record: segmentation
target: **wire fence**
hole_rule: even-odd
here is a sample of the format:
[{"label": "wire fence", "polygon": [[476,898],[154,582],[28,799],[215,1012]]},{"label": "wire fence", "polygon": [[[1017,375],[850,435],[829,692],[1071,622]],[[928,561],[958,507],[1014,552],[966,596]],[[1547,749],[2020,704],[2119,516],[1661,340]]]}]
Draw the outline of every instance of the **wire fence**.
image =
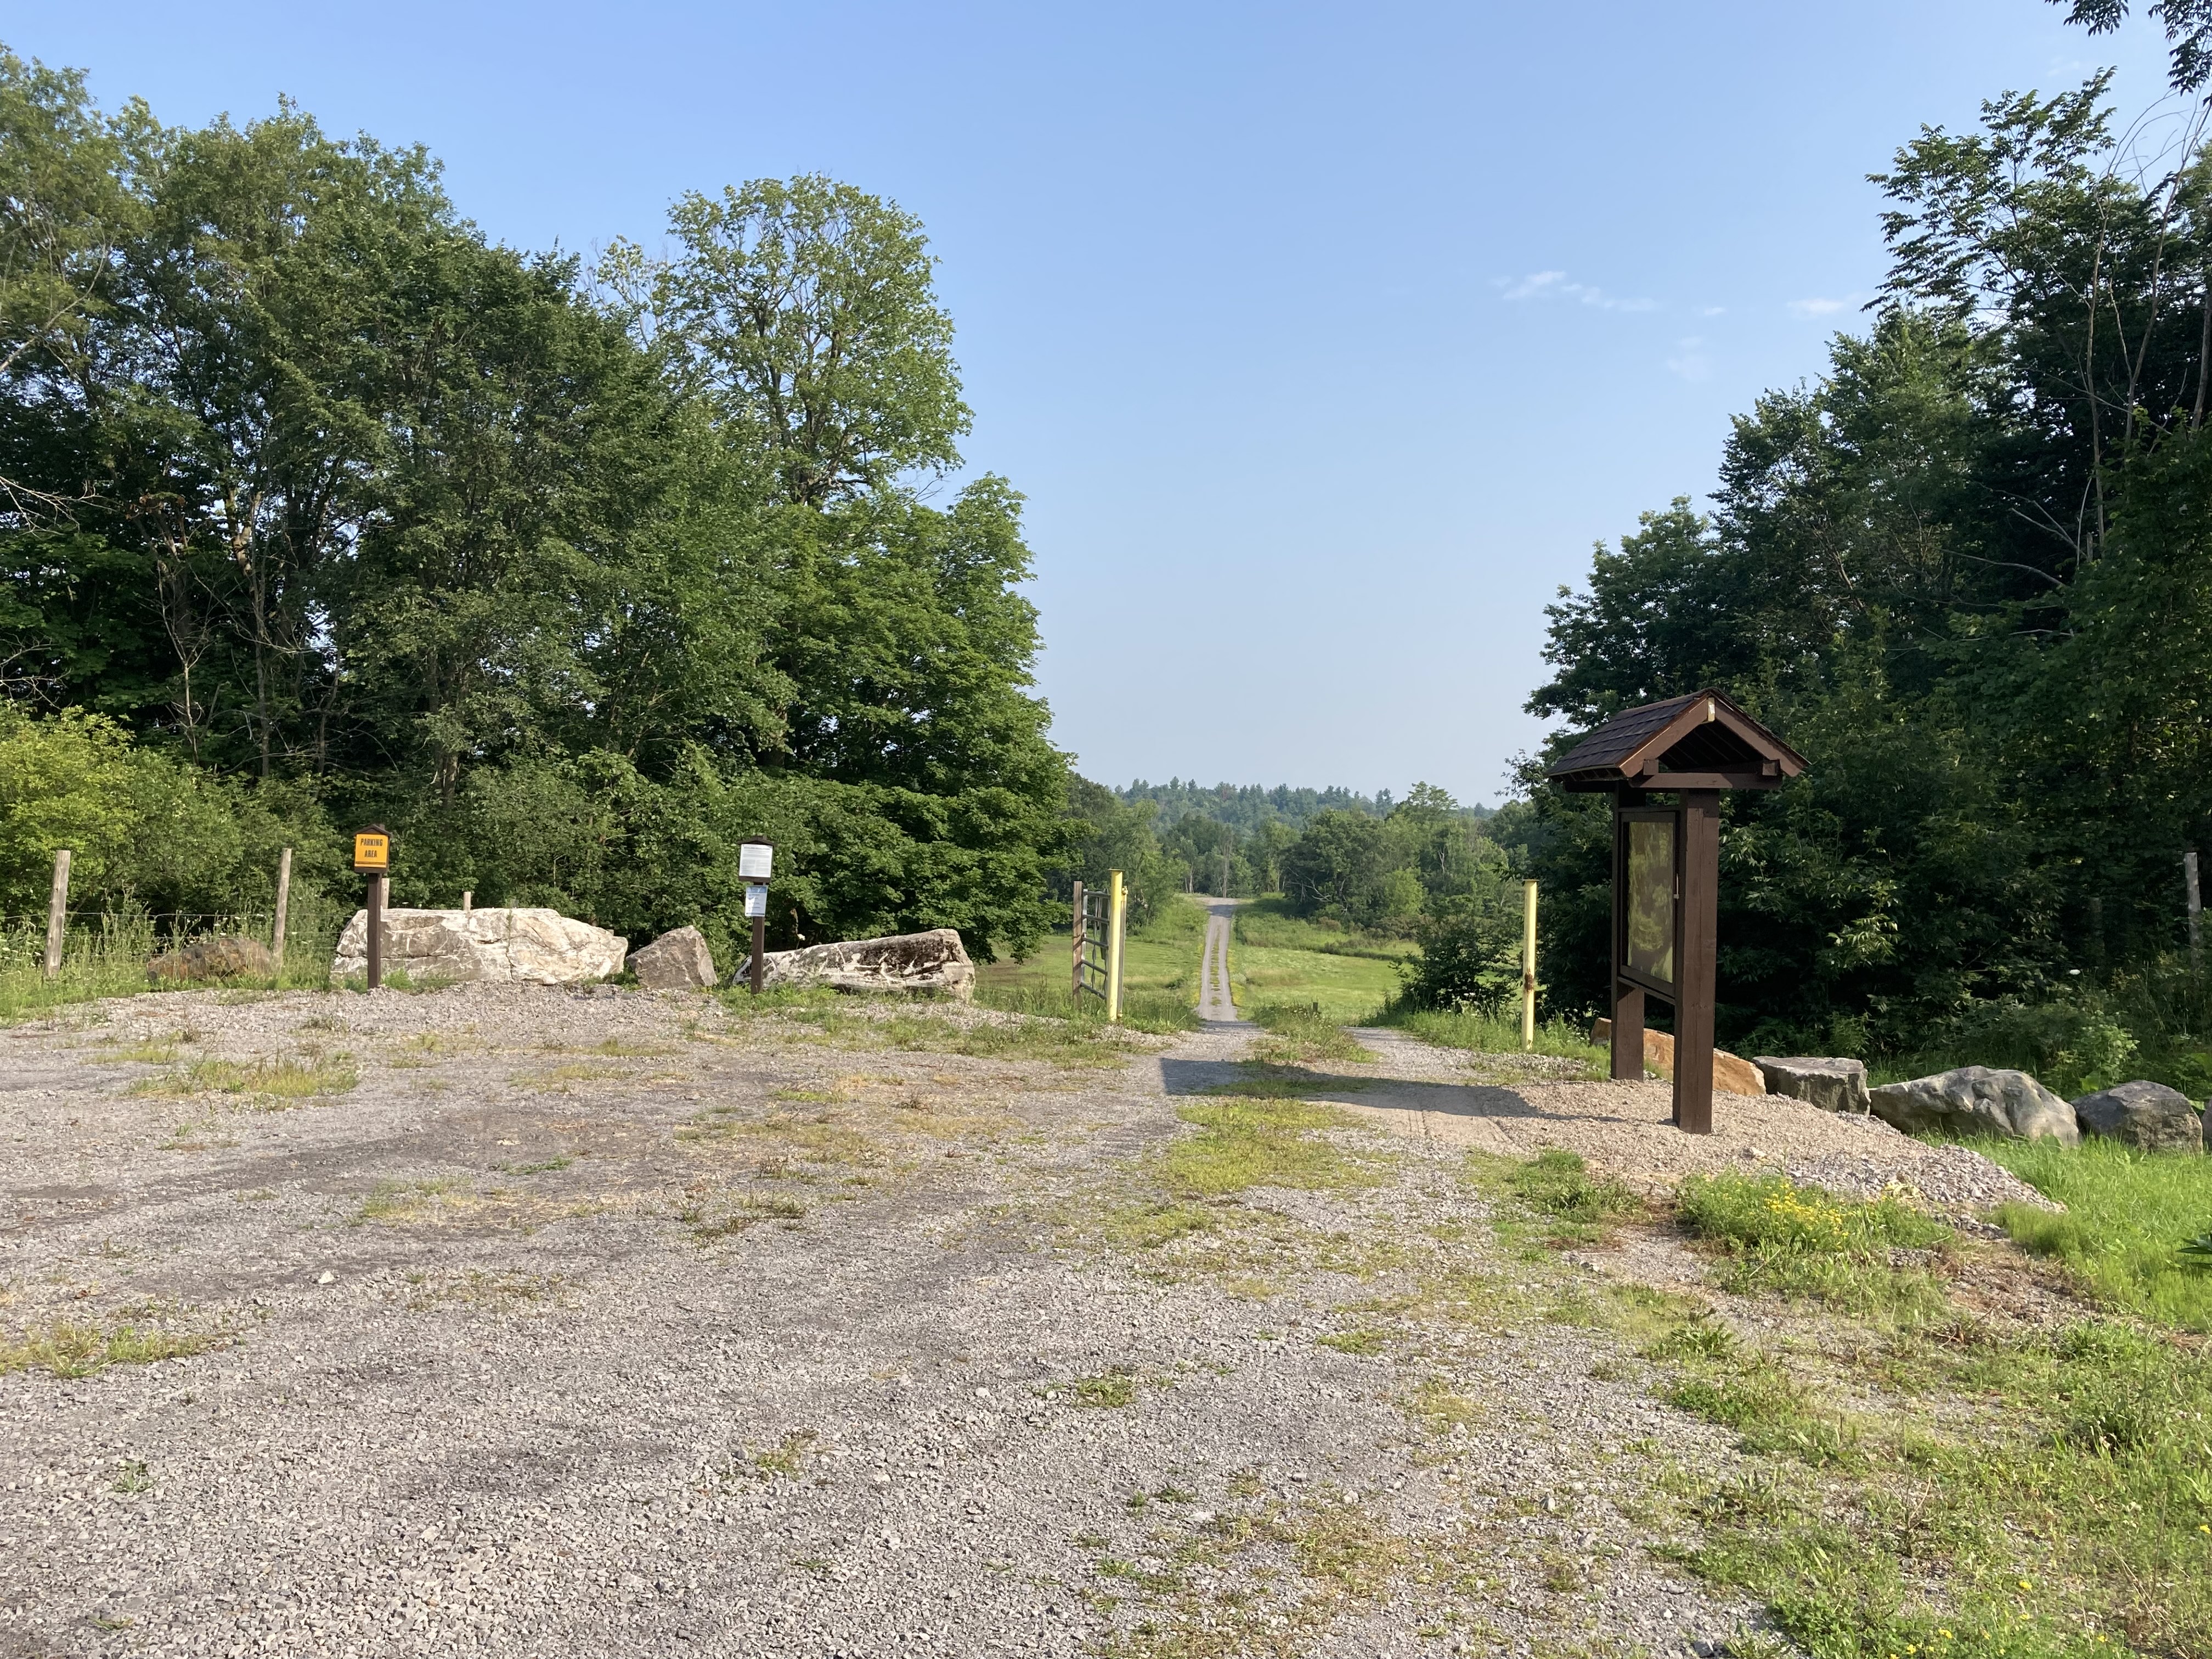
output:
[{"label": "wire fence", "polygon": [[291,896],[282,951],[275,952],[273,909],[243,909],[224,912],[151,911],[127,906],[65,912],[59,971],[50,976],[45,970],[48,921],[46,912],[0,913],[0,1012],[145,988],[149,963],[198,939],[246,938],[273,949],[273,972],[261,977],[269,985],[320,984],[327,976],[340,931],[354,907],[301,890]]}]

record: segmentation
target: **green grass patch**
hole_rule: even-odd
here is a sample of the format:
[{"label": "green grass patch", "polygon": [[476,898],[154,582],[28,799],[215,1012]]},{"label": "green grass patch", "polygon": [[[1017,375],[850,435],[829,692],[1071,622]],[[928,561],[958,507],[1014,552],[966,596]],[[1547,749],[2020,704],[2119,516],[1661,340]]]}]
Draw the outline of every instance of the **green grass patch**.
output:
[{"label": "green grass patch", "polygon": [[1379,1178],[1376,1159],[1349,1153],[1313,1135],[1311,1131],[1344,1127],[1354,1121],[1335,1109],[1297,1099],[1185,1099],[1177,1114],[1199,1132],[1179,1139],[1161,1157],[1160,1171],[1164,1185],[1179,1198],[1213,1198],[1260,1186],[1318,1189],[1370,1185]]},{"label": "green grass patch", "polygon": [[1554,1222],[1553,1237],[1565,1242],[1588,1243],[1604,1237],[1612,1224],[1643,1212],[1644,1205],[1633,1191],[1616,1180],[1591,1173],[1580,1154],[1553,1148],[1506,1174],[1504,1183],[1524,1205]]},{"label": "green grass patch", "polygon": [[1297,951],[1395,963],[1419,956],[1419,945],[1409,938],[1346,927],[1329,919],[1300,917],[1295,914],[1291,902],[1279,895],[1258,898],[1239,906],[1235,914],[1234,942],[1262,949]]},{"label": "green grass patch", "polygon": [[133,1094],[182,1097],[212,1093],[248,1097],[275,1103],[347,1093],[357,1085],[358,1076],[348,1056],[331,1056],[302,1060],[277,1057],[245,1062],[219,1060],[203,1060],[143,1080],[132,1087]]},{"label": "green grass patch", "polygon": [[2187,1248],[2212,1233],[2212,1158],[2142,1153],[2109,1141],[2087,1139],[2073,1149],[2050,1141],[1977,1143],[1977,1148],[2067,1209],[2063,1215],[2019,1204],[2002,1207],[1997,1218],[2021,1247],[2060,1261],[2079,1294],[2178,1329],[2212,1333],[2212,1263]]},{"label": "green grass patch", "polygon": [[1054,1390],[1067,1395],[1077,1405],[1096,1408],[1116,1408],[1133,1404],[1138,1397],[1138,1379],[1127,1370],[1117,1368],[1103,1374],[1076,1380]]},{"label": "green grass patch", "polygon": [[[1122,1024],[1132,1030],[1166,1035],[1195,1029],[1206,911],[1180,895],[1158,915],[1125,937],[1122,981]],[[1076,996],[1072,986],[1072,935],[1056,933],[1027,958],[988,964],[979,970],[975,1000],[981,1006],[1008,1012],[1095,1024],[1104,1022],[1103,1001],[1093,995]]]},{"label": "green grass patch", "polygon": [[1326,1018],[1319,1003],[1266,1003],[1250,1009],[1249,1017],[1269,1034],[1254,1048],[1258,1059],[1266,1063],[1289,1065],[1328,1060],[1359,1062],[1374,1060],[1377,1056],[1358,1042],[1344,1026]]},{"label": "green grass patch", "polygon": [[215,1345],[216,1338],[202,1334],[167,1333],[129,1324],[106,1328],[64,1322],[31,1331],[15,1338],[0,1337],[0,1376],[20,1370],[43,1370],[60,1378],[86,1377],[113,1365],[144,1364],[198,1353]]},{"label": "green grass patch", "polygon": [[[1948,1289],[1935,1264],[1954,1239],[1951,1229],[1892,1197],[1864,1202],[1839,1199],[1815,1187],[1800,1187],[1782,1176],[1752,1176],[1727,1173],[1714,1176],[1686,1176],[1677,1194],[1678,1211],[1688,1227],[1726,1252],[1720,1285],[1735,1294],[1773,1293],[1794,1300],[1815,1300],[1863,1315],[1928,1322],[1942,1320],[1948,1310]],[[1923,1260],[1899,1259],[1899,1252],[1928,1252]]]}]

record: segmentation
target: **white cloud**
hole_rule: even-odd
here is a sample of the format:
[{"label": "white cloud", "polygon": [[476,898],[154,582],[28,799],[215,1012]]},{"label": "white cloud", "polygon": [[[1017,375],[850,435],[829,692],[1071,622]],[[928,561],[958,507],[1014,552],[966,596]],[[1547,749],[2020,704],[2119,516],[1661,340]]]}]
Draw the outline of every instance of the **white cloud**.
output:
[{"label": "white cloud", "polygon": [[1725,314],[1726,307],[1718,306],[1706,306],[1698,308],[1697,313],[1699,317],[1713,317]]},{"label": "white cloud", "polygon": [[1794,301],[1788,303],[1787,309],[1797,317],[1811,318],[1828,316],[1853,307],[1856,302],[1856,296],[1844,298],[1810,298]]},{"label": "white cloud", "polygon": [[1500,278],[1495,280],[1506,301],[1564,299],[1598,309],[1626,312],[1649,312],[1658,308],[1656,301],[1648,299],[1626,299],[1607,294],[1596,286],[1569,281],[1566,273],[1557,270],[1532,273],[1519,279]]},{"label": "white cloud", "polygon": [[1706,343],[1703,337],[1692,336],[1679,339],[1675,354],[1666,360],[1666,368],[1686,380],[1695,382],[1710,379],[1714,369],[1711,360],[1705,349]]}]

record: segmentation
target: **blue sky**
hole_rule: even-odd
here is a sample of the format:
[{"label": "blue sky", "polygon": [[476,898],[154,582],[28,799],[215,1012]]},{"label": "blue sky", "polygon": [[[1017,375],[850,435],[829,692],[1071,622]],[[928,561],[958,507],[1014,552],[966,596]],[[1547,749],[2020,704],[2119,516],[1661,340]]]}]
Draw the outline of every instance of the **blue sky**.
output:
[{"label": "blue sky", "polygon": [[1541,735],[1519,705],[1541,678],[1542,606],[1641,511],[1710,488],[1728,420],[1765,389],[1810,378],[1885,268],[1871,173],[1923,123],[1962,125],[2001,90],[2075,84],[2099,63],[2120,64],[2119,103],[2130,114],[2162,92],[2162,46],[2147,21],[2091,42],[2041,0],[1863,0],[1848,8],[1747,3],[1021,5],[51,4],[18,0],[0,33],[16,52],[87,69],[104,103],[143,94],[167,122],[260,114],[286,92],[333,128],[434,149],[459,206],[500,240],[588,250],[618,234],[653,245],[672,197],[750,178],[820,170],[902,202],[929,226],[976,425],[965,454],[1026,493],[1055,735],[1090,775],[1405,788],[1418,779],[1494,801],[1510,757]]}]

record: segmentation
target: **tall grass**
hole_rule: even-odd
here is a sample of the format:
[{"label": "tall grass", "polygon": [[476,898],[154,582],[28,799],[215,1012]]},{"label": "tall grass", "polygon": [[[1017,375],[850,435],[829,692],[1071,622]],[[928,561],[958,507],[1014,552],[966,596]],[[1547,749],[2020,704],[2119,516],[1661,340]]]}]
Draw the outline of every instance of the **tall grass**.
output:
[{"label": "tall grass", "polygon": [[2057,1260],[2081,1294],[2105,1304],[2168,1326],[2198,1333],[2212,1332],[2212,1270],[2182,1253],[2187,1243],[2212,1234],[2212,1158],[2139,1152],[2115,1143],[2091,1139],[2071,1149],[2051,1141],[1978,1141],[1978,1149],[2066,1208],[2062,1215],[2019,1203],[2002,1207],[1998,1218],[2022,1248]]},{"label": "tall grass", "polygon": [[[198,936],[270,939],[274,919],[265,914],[169,917],[126,910],[72,918],[65,932],[60,971],[50,980],[44,971],[46,927],[44,917],[0,917],[0,1023],[13,1023],[70,1004],[177,988],[153,981],[147,972],[148,961]],[[287,949],[276,975],[231,980],[227,984],[249,988],[325,988],[338,933],[349,911],[307,894],[296,895],[288,922]]]}]

